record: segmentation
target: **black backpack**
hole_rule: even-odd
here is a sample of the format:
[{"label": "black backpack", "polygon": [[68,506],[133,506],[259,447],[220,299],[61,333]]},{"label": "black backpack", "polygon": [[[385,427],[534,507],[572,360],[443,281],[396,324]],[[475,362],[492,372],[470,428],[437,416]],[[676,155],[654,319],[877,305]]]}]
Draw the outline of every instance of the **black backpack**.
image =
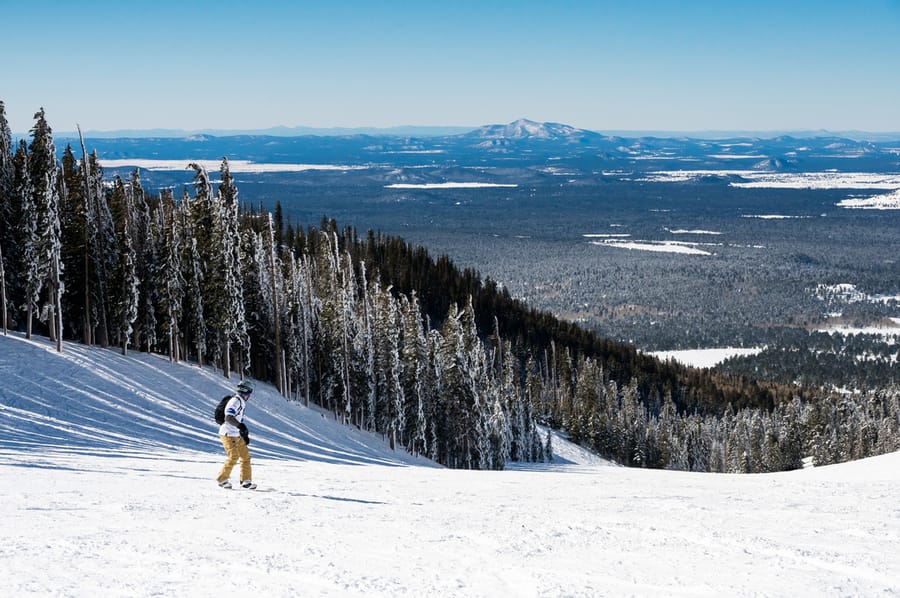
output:
[{"label": "black backpack", "polygon": [[223,397],[216,407],[214,413],[214,418],[216,423],[220,425],[224,423],[225,419],[225,409],[227,404],[232,397],[232,395],[227,395]]}]

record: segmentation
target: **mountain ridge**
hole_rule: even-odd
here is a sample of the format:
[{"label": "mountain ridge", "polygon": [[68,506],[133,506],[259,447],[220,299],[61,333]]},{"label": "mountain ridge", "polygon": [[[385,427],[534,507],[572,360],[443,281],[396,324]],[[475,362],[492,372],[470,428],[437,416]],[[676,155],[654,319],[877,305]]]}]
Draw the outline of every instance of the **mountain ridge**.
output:
[{"label": "mountain ridge", "polygon": [[[785,136],[800,139],[831,137],[845,138],[855,141],[900,141],[900,131],[835,131],[824,129],[722,130],[608,129],[588,129],[551,121],[539,122],[523,117],[508,123],[486,124],[479,126],[431,125],[402,125],[383,127],[362,126],[358,127],[277,126],[254,129],[232,129],[210,128],[188,130],[171,128],[104,130],[84,130],[84,136],[89,139],[142,138],[180,139],[204,135],[219,137],[252,136],[291,137],[317,136],[322,137],[340,137],[361,135],[395,137],[418,137],[427,138],[461,136],[492,136],[496,138],[500,132],[506,133],[506,138],[524,138],[529,129],[536,133],[530,137],[550,138],[554,135],[565,137],[573,135],[613,138],[639,138],[656,137],[666,139],[677,139],[681,138],[718,140],[736,138],[774,139]],[[59,138],[78,138],[77,131],[61,131],[54,134]],[[15,133],[15,138],[26,138],[28,133]]]}]

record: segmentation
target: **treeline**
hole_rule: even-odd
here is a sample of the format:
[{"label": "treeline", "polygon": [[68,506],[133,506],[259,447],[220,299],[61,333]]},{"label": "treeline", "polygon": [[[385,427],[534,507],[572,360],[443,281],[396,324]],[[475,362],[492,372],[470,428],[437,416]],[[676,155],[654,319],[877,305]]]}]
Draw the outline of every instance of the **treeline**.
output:
[{"label": "treeline", "polygon": [[874,454],[896,447],[900,417],[896,390],[876,395],[842,397],[839,402],[798,396],[790,388],[663,363],[520,304],[491,281],[482,282],[473,270],[460,271],[446,258],[433,259],[422,249],[369,232],[364,239],[328,220],[305,230],[283,221],[280,208],[271,213],[242,204],[225,158],[215,184],[203,167],[192,163],[193,183],[180,192],[145,193],[137,169],[128,177],[105,180],[96,153],[88,155],[82,142],[80,161],[69,146],[58,160],[43,110],[36,114],[30,144],[23,140],[14,148],[0,101],[0,283],[4,332],[9,325],[31,335],[33,325],[61,343],[64,338],[167,354],[172,361],[188,360],[272,381],[286,397],[327,407],[342,422],[381,434],[393,445],[452,467],[502,468],[508,460],[535,461],[553,458],[549,437],[539,433],[538,423],[564,429],[576,441],[629,465],[712,471],[764,471],[794,468],[809,453],[824,462]]}]

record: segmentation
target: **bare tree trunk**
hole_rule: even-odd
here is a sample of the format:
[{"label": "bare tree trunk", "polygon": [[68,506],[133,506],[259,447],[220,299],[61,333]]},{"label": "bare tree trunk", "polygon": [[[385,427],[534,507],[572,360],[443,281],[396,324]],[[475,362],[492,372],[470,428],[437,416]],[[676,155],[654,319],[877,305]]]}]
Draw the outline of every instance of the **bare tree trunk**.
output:
[{"label": "bare tree trunk", "polygon": [[83,267],[84,291],[84,306],[83,343],[90,346],[93,340],[91,317],[90,286],[90,247],[88,219],[92,203],[90,179],[90,164],[87,158],[83,136],[79,125],[77,125],[82,152],[82,165],[84,188],[84,261]]},{"label": "bare tree trunk", "polygon": [[277,285],[275,251],[275,245],[273,223],[270,214],[269,219],[269,239],[270,259],[273,311],[274,334],[275,348],[275,376],[280,394],[284,395],[282,357],[281,359],[282,352],[278,306]]},{"label": "bare tree trunk", "polygon": [[224,348],[222,362],[223,373],[225,378],[229,378],[230,376],[231,357],[230,350],[230,342],[227,335],[223,335],[226,337],[223,340]]},{"label": "bare tree trunk", "polygon": [[98,307],[99,320],[98,325],[98,344],[102,347],[106,348],[109,344],[109,332],[106,317],[106,309],[103,297],[104,289],[101,287],[100,293],[98,295],[100,298],[100,304]]},{"label": "bare tree trunk", "polygon": [[0,318],[2,318],[2,325],[4,337],[8,334],[7,297],[6,292],[5,271],[2,253],[2,247],[0,247]]},{"label": "bare tree trunk", "polygon": [[60,272],[59,255],[55,252],[53,260],[51,298],[51,305],[54,306],[51,310],[51,317],[53,321],[51,325],[51,330],[56,329],[56,348],[57,352],[61,352],[62,346],[62,309],[61,305],[62,291],[62,286],[60,280]]}]

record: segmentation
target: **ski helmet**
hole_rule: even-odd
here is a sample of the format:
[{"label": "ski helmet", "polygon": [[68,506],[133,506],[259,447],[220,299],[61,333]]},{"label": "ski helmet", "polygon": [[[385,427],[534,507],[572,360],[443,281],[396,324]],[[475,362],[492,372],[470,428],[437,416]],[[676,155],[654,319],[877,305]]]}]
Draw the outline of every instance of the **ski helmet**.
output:
[{"label": "ski helmet", "polygon": [[249,381],[243,380],[237,386],[237,391],[242,394],[251,394],[253,391],[253,385]]}]

